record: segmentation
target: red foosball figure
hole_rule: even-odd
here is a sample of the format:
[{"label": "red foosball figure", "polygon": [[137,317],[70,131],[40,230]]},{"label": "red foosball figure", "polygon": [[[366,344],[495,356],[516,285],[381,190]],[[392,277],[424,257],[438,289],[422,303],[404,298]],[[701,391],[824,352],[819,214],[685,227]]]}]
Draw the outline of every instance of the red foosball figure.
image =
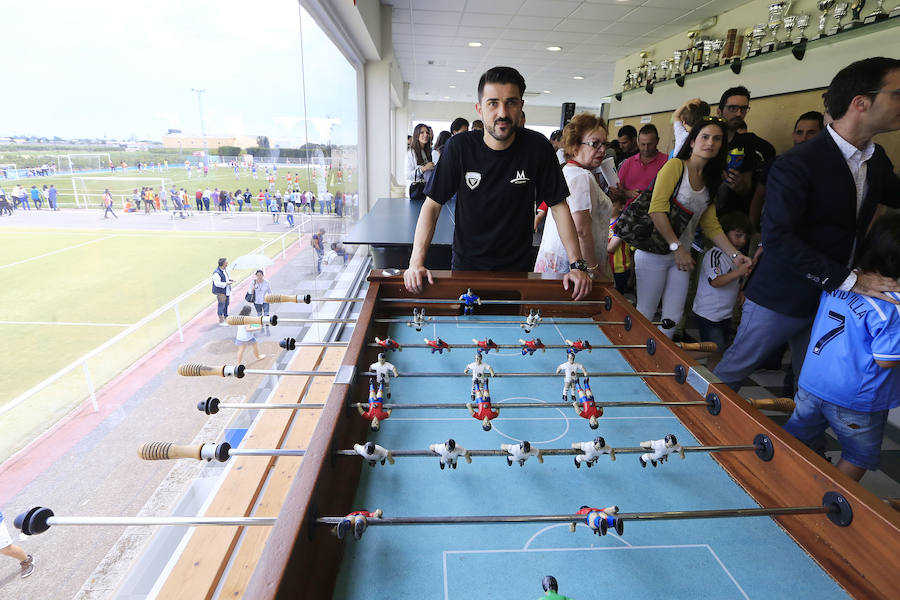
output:
[{"label": "red foosball figure", "polygon": [[473,387],[473,392],[474,398],[477,404],[477,410],[472,406],[471,402],[467,403],[467,407],[472,417],[481,420],[483,430],[490,431],[492,427],[490,420],[499,417],[499,408],[492,408],[491,400],[487,382],[484,383],[483,389],[477,382]]},{"label": "red foosball figure", "polygon": [[426,345],[431,349],[431,353],[437,352],[442,355],[444,348],[449,352],[451,347],[444,341],[440,338],[436,338],[432,340],[427,339],[429,338],[424,338]]},{"label": "red foosball figure", "polygon": [[354,538],[360,540],[368,525],[367,520],[371,518],[376,519],[382,518],[383,512],[380,508],[373,511],[355,511],[350,513],[332,529],[333,534],[341,541],[351,529],[353,530]]},{"label": "red foosball figure", "polygon": [[519,341],[522,346],[521,352],[523,356],[527,353],[529,355],[533,355],[535,351],[540,350],[545,352],[546,351],[545,347],[540,338],[536,338],[532,340],[526,340],[520,339]]},{"label": "red foosball figure", "polygon": [[572,352],[576,354],[581,351],[587,350],[591,353],[592,347],[589,341],[580,339],[573,341],[566,339],[565,342],[568,347],[568,351]]},{"label": "red foosball figure", "polygon": [[498,346],[491,338],[486,338],[480,341],[476,339],[472,340],[476,347],[477,351],[487,354],[492,350],[497,350]]},{"label": "red foosball figure", "polygon": [[586,378],[583,388],[580,383],[576,383],[575,387],[578,399],[573,405],[578,415],[583,418],[588,419],[590,428],[597,429],[599,425],[598,418],[603,415],[603,411],[602,407],[597,406]]},{"label": "red foosball figure", "polygon": [[375,336],[375,343],[386,350],[391,350],[402,351],[402,348],[399,343],[398,343],[389,337],[383,340]]},{"label": "red foosball figure", "polygon": [[365,411],[361,405],[357,406],[358,412],[365,420],[370,421],[370,429],[377,432],[380,428],[380,422],[390,417],[391,411],[383,409],[383,384],[379,384],[377,391],[376,390],[374,380],[370,380],[369,389],[368,409]]}]

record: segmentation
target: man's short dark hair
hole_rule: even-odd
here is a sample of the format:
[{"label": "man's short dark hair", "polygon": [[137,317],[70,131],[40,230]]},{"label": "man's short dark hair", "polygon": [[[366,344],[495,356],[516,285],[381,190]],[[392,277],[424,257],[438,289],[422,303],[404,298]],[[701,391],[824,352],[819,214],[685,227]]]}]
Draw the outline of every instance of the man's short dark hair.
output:
[{"label": "man's short dark hair", "polygon": [[659,139],[659,134],[657,128],[652,124],[647,124],[642,127],[639,131],[639,135],[650,134],[654,134]]},{"label": "man's short dark hair", "polygon": [[562,131],[560,130],[556,130],[551,133],[549,140],[554,141],[560,141],[560,140],[562,136]]},{"label": "man's short dark hair", "polygon": [[218,267],[221,268],[227,261],[227,259],[223,257],[218,259]]},{"label": "man's short dark hair", "polygon": [[874,101],[876,95],[869,93],[880,89],[884,84],[884,79],[889,72],[896,69],[900,69],[900,60],[886,57],[874,57],[855,62],[840,70],[832,80],[824,96],[825,110],[836,120],[841,119],[845,114],[853,98],[859,95],[867,95]]},{"label": "man's short dark hair", "polygon": [[738,86],[736,87],[728,88],[721,96],[718,107],[720,110],[724,110],[724,108],[727,103],[728,98],[735,96],[742,96],[746,98],[749,103],[751,97],[750,92],[745,86]]},{"label": "man's short dark hair", "polygon": [[514,84],[518,86],[520,98],[524,97],[526,87],[524,78],[517,70],[511,67],[501,66],[496,66],[483,73],[479,80],[478,89],[478,98],[480,103],[482,98],[484,87],[487,83],[506,84]]},{"label": "man's short dark hair", "polygon": [[472,129],[483,129],[484,127],[483,121],[479,119],[477,119],[472,122]]},{"label": "man's short dark hair", "polygon": [[456,132],[464,126],[468,128],[469,124],[468,120],[462,117],[458,117],[453,120],[450,126],[450,131],[454,133]]},{"label": "man's short dark hair", "polygon": [[637,137],[637,131],[634,126],[629,125],[625,125],[618,130],[617,137],[628,137],[629,139],[633,139]]},{"label": "man's short dark hair", "polygon": [[808,111],[799,116],[795,124],[794,128],[795,130],[800,121],[807,120],[813,121],[817,121],[820,130],[824,128],[824,116],[821,112],[815,111]]}]

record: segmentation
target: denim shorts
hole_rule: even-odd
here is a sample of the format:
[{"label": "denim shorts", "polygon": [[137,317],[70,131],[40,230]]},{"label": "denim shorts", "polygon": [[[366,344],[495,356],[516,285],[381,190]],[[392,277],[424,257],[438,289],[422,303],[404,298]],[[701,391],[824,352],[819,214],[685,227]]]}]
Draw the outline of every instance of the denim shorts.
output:
[{"label": "denim shorts", "polygon": [[868,470],[877,470],[880,462],[881,448],[888,411],[863,412],[840,406],[822,399],[800,388],[795,397],[796,408],[783,429],[807,445],[814,446],[823,441],[825,430],[830,426],[837,437],[842,449],[842,459]]}]

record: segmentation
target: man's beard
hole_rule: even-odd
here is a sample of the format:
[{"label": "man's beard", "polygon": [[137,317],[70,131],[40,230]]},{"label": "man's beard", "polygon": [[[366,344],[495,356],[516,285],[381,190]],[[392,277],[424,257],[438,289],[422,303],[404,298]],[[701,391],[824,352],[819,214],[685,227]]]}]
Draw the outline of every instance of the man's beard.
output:
[{"label": "man's beard", "polygon": [[[515,130],[511,120],[501,120],[497,119],[491,126],[486,125],[486,129],[489,135],[498,141],[504,141],[510,137]],[[495,133],[495,128],[498,123],[505,123],[509,125],[509,130],[506,136],[502,137]]]}]

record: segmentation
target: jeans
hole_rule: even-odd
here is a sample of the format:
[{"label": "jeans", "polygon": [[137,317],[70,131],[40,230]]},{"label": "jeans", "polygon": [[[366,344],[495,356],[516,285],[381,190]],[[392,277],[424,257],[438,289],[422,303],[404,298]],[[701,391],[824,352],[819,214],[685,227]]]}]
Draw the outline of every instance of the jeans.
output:
[{"label": "jeans", "polygon": [[[675,261],[674,254],[659,255],[636,249],[635,256],[635,265],[637,296],[637,309],[647,319],[652,320],[662,299],[662,319],[672,319],[676,324],[682,319],[690,278],[690,271],[680,271]],[[661,329],[662,333],[671,339],[675,332],[675,328]]]},{"label": "jeans", "polygon": [[315,251],[317,255],[317,259],[316,270],[317,273],[321,273],[321,266],[324,255],[324,250],[322,249],[316,248]]},{"label": "jeans", "polygon": [[615,288],[619,293],[624,295],[626,293],[630,274],[629,271],[626,271],[622,273],[613,273],[614,280],[615,284]]},{"label": "jeans", "polygon": [[294,216],[292,213],[288,213],[287,215],[287,219],[288,223],[291,227],[294,227]]},{"label": "jeans", "polygon": [[268,303],[264,303],[260,304],[254,303],[255,310],[258,316],[269,316],[270,304]]},{"label": "jeans", "polygon": [[48,201],[52,210],[58,210],[57,200],[53,199],[48,200]]},{"label": "jeans", "polygon": [[27,210],[31,210],[28,198],[27,196],[21,198],[21,204],[23,208]]},{"label": "jeans", "polygon": [[228,315],[228,307],[230,296],[226,294],[222,293],[216,293],[217,301],[217,315],[222,318],[227,317]]},{"label": "jeans", "polygon": [[741,321],[734,342],[725,354],[714,370],[714,374],[735,391],[739,390],[744,379],[755,371],[760,364],[777,348],[786,342],[790,343],[794,373],[799,376],[805,356],[814,315],[807,317],[796,317],[785,315],[757,304],[747,298],[743,305]]},{"label": "jeans", "polygon": [[208,212],[209,212],[210,204],[210,199],[208,198],[202,198],[203,208],[200,210],[204,210],[204,209]]},{"label": "jeans", "polygon": [[239,200],[238,202],[239,208],[239,212],[242,212],[242,209],[244,204],[243,200]]},{"label": "jeans", "polygon": [[863,412],[834,404],[800,388],[795,397],[796,408],[783,429],[818,452],[824,448],[824,432],[830,426],[840,442],[842,449],[842,459],[868,470],[877,470],[880,460],[881,448],[888,411]]},{"label": "jeans", "polygon": [[712,342],[716,343],[719,353],[723,351],[726,345],[731,328],[731,318],[718,322],[712,321],[694,313],[693,315],[698,327],[701,342]]},{"label": "jeans", "polygon": [[104,218],[108,218],[108,216],[107,215],[111,213],[113,217],[117,218],[117,216],[114,212],[112,206],[110,204],[110,206],[105,207]]}]

